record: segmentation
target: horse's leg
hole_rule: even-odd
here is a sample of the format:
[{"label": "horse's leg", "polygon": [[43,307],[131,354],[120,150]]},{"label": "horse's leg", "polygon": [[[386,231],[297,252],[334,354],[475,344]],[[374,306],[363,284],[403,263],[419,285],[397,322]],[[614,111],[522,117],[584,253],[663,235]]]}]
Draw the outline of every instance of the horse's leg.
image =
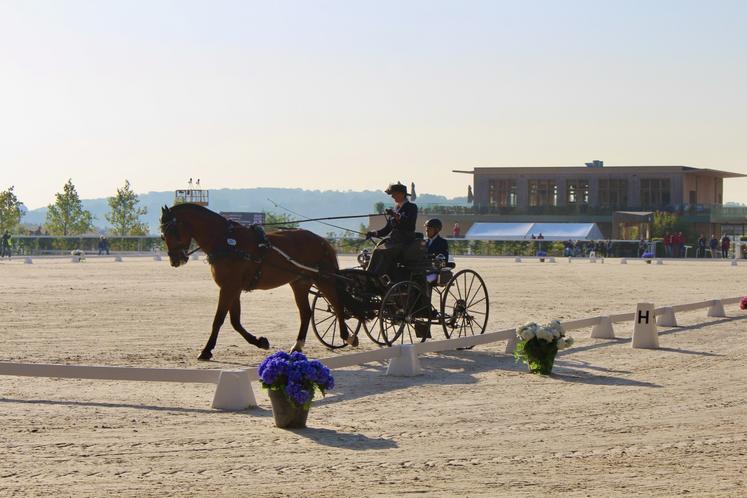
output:
[{"label": "horse's leg", "polygon": [[236,291],[233,290],[229,291],[223,288],[221,288],[219,295],[218,306],[213,321],[211,334],[206,345],[198,358],[200,360],[206,361],[212,359],[212,352],[217,342],[219,331],[224,322],[227,313],[232,303],[240,294],[240,290]]},{"label": "horse's leg", "polygon": [[244,329],[240,322],[241,307],[240,298],[240,294],[238,294],[229,309],[230,317],[230,322],[233,328],[249,343],[261,349],[269,349],[270,345],[268,339],[264,337],[257,338],[253,335]]},{"label": "horse's leg", "polygon": [[291,351],[296,351],[301,352],[304,347],[310,321],[312,313],[308,296],[311,285],[311,281],[302,280],[298,280],[290,283],[293,291],[295,300],[299,313],[301,322],[296,342]]},{"label": "horse's leg", "polygon": [[340,329],[340,337],[351,346],[356,347],[358,346],[358,339],[357,335],[350,335],[344,318],[344,305],[339,296],[337,288],[333,280],[325,279],[320,279],[314,283],[327,299],[332,307],[337,318]]}]

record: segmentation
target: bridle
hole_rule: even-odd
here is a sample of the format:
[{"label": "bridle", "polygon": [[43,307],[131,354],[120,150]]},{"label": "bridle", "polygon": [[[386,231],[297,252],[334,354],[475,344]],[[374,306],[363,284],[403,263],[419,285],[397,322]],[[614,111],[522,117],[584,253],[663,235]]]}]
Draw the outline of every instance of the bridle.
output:
[{"label": "bridle", "polygon": [[[161,227],[162,239],[165,235],[169,234],[173,235],[176,239],[180,239],[179,230],[179,223],[173,215],[168,221],[161,223]],[[193,251],[187,251],[192,240],[191,238],[186,248],[181,248],[175,251],[170,250],[166,251],[170,258],[177,257],[179,251],[187,257],[191,256],[194,253],[201,249],[198,245]]]}]

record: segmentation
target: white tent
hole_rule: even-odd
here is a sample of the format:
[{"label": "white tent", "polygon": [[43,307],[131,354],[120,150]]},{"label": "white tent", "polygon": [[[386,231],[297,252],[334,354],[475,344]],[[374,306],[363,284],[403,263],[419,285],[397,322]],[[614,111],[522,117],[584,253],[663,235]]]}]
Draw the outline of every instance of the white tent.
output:
[{"label": "white tent", "polygon": [[479,240],[495,240],[508,241],[531,240],[533,235],[537,237],[541,234],[545,240],[553,241],[568,240],[599,240],[604,238],[596,223],[474,223],[466,234],[464,239]]}]

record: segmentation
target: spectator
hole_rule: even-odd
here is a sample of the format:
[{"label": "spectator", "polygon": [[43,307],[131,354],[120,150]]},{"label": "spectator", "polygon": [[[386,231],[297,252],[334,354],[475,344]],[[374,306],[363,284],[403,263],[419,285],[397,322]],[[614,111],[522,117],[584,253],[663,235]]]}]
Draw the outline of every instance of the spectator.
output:
[{"label": "spectator", "polygon": [[713,233],[709,242],[710,252],[711,250],[711,257],[714,258],[718,257],[718,251],[719,241],[715,236]]},{"label": "spectator", "polygon": [[569,239],[568,241],[564,242],[564,256],[565,256],[569,257],[573,255],[573,244],[571,240]]},{"label": "spectator", "polygon": [[676,244],[673,244],[673,251],[676,257],[682,258],[686,256],[685,247],[685,238],[682,232],[678,232],[676,235]]},{"label": "spectator", "polygon": [[109,255],[109,247],[108,240],[105,236],[101,235],[98,244],[98,255],[102,255],[103,251],[104,252],[108,255]]},{"label": "spectator", "polygon": [[731,241],[728,235],[724,234],[721,240],[721,244],[722,258],[728,258],[729,256],[730,245]]},{"label": "spectator", "polygon": [[673,235],[668,232],[667,232],[664,237],[663,241],[665,253],[665,257],[670,258],[672,257],[672,236]]},{"label": "spectator", "polygon": [[614,246],[612,240],[608,240],[606,246],[606,251],[607,257],[613,257],[615,256],[614,251]]},{"label": "spectator", "polygon": [[461,234],[461,230],[458,222],[455,222],[453,226],[452,233],[452,237],[455,238],[459,238]]},{"label": "spectator", "polygon": [[646,251],[646,243],[644,239],[642,237],[639,242],[638,251],[638,257],[642,257],[642,256]]},{"label": "spectator", "polygon": [[703,234],[701,234],[698,240],[697,245],[696,257],[699,258],[704,258],[705,256],[706,245],[706,241]]},{"label": "spectator", "polygon": [[7,230],[6,230],[2,236],[2,238],[0,241],[0,259],[7,256],[11,260],[11,236]]}]

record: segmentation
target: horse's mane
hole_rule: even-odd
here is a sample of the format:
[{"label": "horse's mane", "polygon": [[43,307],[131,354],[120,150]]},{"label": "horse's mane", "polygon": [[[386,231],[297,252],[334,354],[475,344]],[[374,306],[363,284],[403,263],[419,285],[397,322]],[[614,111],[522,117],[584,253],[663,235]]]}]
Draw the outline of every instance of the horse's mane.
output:
[{"label": "horse's mane", "polygon": [[175,216],[180,213],[193,213],[197,215],[201,215],[211,217],[217,221],[225,221],[226,219],[219,214],[205,207],[196,204],[188,203],[182,203],[169,208],[168,211],[164,211],[161,218],[161,226],[170,221],[170,217]]}]

